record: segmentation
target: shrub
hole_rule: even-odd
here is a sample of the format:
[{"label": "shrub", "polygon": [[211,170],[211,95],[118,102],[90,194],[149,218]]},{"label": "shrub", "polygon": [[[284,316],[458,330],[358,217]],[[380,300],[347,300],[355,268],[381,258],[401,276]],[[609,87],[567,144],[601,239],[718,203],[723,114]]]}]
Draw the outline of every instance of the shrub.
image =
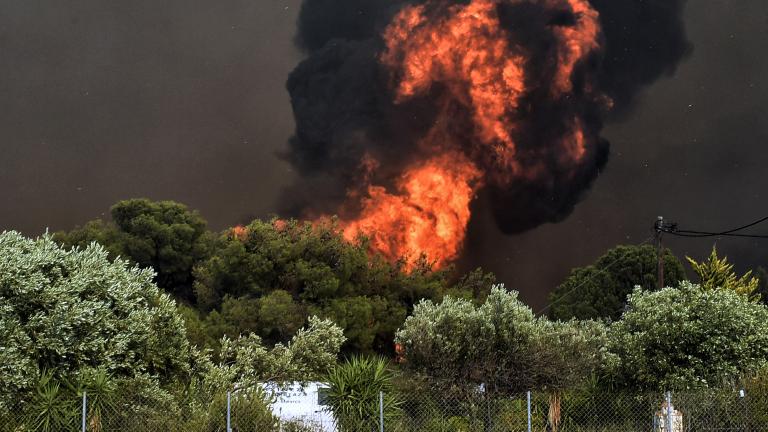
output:
[{"label": "shrub", "polygon": [[384,406],[385,422],[397,416],[400,410],[401,400],[394,394],[392,382],[393,374],[388,367],[387,361],[381,357],[369,358],[356,356],[335,367],[328,375],[327,381],[330,386],[327,396],[327,402],[335,417],[340,432],[355,432],[374,431],[378,430],[380,406],[380,393],[384,395]]}]

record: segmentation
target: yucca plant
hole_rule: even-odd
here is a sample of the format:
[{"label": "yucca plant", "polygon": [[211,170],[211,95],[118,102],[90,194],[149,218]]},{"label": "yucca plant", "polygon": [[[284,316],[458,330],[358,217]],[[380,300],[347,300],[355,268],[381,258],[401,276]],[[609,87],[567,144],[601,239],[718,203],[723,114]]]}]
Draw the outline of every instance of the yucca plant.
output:
[{"label": "yucca plant", "polygon": [[333,368],[326,377],[329,387],[326,400],[336,420],[339,432],[362,432],[379,430],[379,401],[380,393],[384,393],[384,423],[399,415],[402,400],[394,393],[392,384],[393,374],[389,368],[387,360],[379,357],[372,358],[356,356]]},{"label": "yucca plant", "polygon": [[116,410],[114,406],[115,400],[116,385],[111,375],[107,373],[105,369],[102,368],[94,370],[89,370],[84,372],[76,384],[71,386],[72,393],[81,397],[84,391],[87,396],[87,416],[88,430],[94,432],[101,432],[104,428],[104,415]]},{"label": "yucca plant", "polygon": [[28,414],[27,425],[30,430],[37,432],[63,432],[77,430],[78,406],[71,396],[70,390],[53,378],[53,373],[49,371],[44,371],[41,376],[36,386],[35,391],[28,408]]}]

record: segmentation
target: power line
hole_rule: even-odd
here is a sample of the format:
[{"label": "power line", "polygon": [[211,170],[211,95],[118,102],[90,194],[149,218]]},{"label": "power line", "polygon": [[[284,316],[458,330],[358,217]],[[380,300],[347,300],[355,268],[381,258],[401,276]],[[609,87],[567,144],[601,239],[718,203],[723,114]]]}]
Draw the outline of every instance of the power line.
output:
[{"label": "power line", "polygon": [[677,228],[677,224],[672,224],[661,226],[661,231],[680,237],[716,237],[720,236],[725,237],[765,238],[768,238],[768,235],[758,234],[742,234],[738,232],[759,224],[768,220],[768,216],[766,216],[748,224],[735,228],[718,232],[713,232],[693,230],[681,230]]},{"label": "power line", "polygon": [[755,221],[739,227],[717,232],[690,230],[682,230],[678,228],[676,223],[666,223],[656,226],[657,232],[662,232],[679,237],[700,237],[733,237],[756,238],[768,238],[768,235],[762,234],[743,234],[739,232],[764,222],[768,220],[768,215]]},{"label": "power line", "polygon": [[749,238],[768,239],[768,235],[748,234],[740,234],[734,233],[730,234],[710,233],[703,232],[701,233],[686,233],[668,230],[670,231],[665,230],[662,232],[675,236],[680,237],[697,238],[720,237],[734,237]]}]

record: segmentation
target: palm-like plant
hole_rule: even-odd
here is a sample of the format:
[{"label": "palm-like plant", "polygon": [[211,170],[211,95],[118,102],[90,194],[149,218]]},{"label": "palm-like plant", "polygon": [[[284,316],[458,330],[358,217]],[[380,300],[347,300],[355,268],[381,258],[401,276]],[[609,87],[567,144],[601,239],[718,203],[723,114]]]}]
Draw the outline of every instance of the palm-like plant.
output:
[{"label": "palm-like plant", "polygon": [[90,431],[97,432],[101,432],[104,427],[103,422],[104,414],[117,409],[114,407],[115,399],[116,385],[111,375],[107,373],[105,369],[101,368],[94,370],[90,370],[84,373],[82,377],[78,380],[77,385],[72,387],[72,390],[75,395],[82,395],[85,391],[87,395],[87,406],[88,426]]},{"label": "palm-like plant", "polygon": [[76,403],[70,396],[69,391],[53,378],[53,372],[45,371],[41,376],[36,387],[34,395],[31,401],[27,423],[29,429],[38,432],[55,432],[70,431],[76,429],[78,409]]},{"label": "palm-like plant", "polygon": [[389,368],[387,360],[378,357],[372,358],[356,356],[333,368],[327,376],[327,381],[330,387],[327,394],[327,403],[334,415],[340,432],[362,432],[379,430],[380,394],[384,394],[384,423],[399,414],[402,403],[401,399],[394,393],[392,384],[393,374]]}]

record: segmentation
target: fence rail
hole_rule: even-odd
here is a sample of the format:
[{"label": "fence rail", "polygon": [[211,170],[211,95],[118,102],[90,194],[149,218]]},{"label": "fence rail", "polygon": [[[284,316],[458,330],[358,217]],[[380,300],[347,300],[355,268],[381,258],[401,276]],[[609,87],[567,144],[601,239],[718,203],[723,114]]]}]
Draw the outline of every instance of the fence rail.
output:
[{"label": "fence rail", "polygon": [[558,393],[530,392],[524,394],[502,397],[480,392],[458,396],[435,391],[399,395],[397,403],[385,408],[382,395],[375,406],[353,415],[335,416],[332,407],[325,406],[320,412],[303,412],[299,408],[290,413],[275,409],[272,401],[249,397],[245,394],[228,393],[209,401],[186,401],[184,406],[172,401],[161,401],[138,398],[107,399],[100,395],[84,395],[76,400],[0,409],[0,431],[15,432],[49,431],[62,432],[106,432],[110,431],[141,432],[167,431],[190,432],[248,432],[252,431],[301,432],[471,432],[614,432],[663,432],[768,431],[768,397],[737,391],[689,393],[568,392]]}]

